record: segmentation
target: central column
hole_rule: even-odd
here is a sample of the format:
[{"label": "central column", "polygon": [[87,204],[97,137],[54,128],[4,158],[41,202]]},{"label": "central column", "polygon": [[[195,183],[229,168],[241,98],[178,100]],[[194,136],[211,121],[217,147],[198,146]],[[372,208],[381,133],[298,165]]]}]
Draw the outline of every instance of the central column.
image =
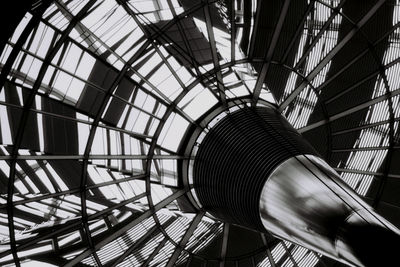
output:
[{"label": "central column", "polygon": [[337,173],[319,157],[317,153],[312,147],[274,108],[261,107],[251,108],[246,106],[229,114],[213,126],[205,136],[196,153],[193,168],[193,186],[198,200],[204,209],[220,220],[263,232],[267,231],[280,238],[288,240],[343,262],[357,266],[376,266],[385,261],[393,260],[396,254],[393,246],[386,243],[390,241],[400,244],[398,230],[377,214],[351,189],[342,181]]}]

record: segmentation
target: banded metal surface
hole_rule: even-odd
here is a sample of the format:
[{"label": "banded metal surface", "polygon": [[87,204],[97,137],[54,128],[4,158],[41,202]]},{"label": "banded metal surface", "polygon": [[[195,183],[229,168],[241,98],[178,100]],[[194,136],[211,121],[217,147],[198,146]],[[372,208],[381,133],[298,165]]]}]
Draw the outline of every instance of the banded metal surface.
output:
[{"label": "banded metal surface", "polygon": [[309,154],[316,155],[317,153],[275,109],[269,108],[252,108],[246,107],[230,114],[224,118],[210,130],[202,142],[196,156],[193,170],[194,180],[194,187],[199,200],[205,209],[219,219],[261,231],[265,231],[259,216],[259,201],[262,188],[264,183],[275,167],[287,159],[296,155]]}]

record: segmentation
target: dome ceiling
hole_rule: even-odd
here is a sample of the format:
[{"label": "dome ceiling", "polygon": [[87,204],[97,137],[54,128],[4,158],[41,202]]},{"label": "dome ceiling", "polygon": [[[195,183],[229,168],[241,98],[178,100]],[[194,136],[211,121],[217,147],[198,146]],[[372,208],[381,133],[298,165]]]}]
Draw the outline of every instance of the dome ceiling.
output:
[{"label": "dome ceiling", "polygon": [[218,221],[207,213],[194,207],[182,178],[189,167],[192,157],[185,147],[194,132],[207,132],[211,125],[204,123],[204,118],[248,105],[275,105],[287,119],[314,147],[353,189],[396,226],[400,227],[400,183],[399,150],[400,90],[400,5],[398,1],[310,0],[305,1],[191,0],[85,0],[53,1],[43,0],[14,5],[18,11],[9,23],[14,26],[3,34],[0,52],[0,265],[45,266],[205,266],[339,266],[331,260],[299,246],[270,236]]}]

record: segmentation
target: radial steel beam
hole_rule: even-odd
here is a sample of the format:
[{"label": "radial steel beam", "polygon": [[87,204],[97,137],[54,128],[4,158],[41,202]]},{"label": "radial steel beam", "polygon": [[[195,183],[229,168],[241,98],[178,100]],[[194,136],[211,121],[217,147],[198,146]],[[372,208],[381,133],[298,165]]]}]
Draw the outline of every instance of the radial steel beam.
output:
[{"label": "radial steel beam", "polygon": [[386,175],[388,178],[399,179],[400,177],[400,175],[398,174],[385,174],[382,172],[374,172],[362,170],[355,169],[339,168],[332,168],[336,171],[339,172],[343,172],[359,174],[374,176],[376,176],[377,177]]},{"label": "radial steel beam", "polygon": [[164,238],[157,246],[148,258],[141,266],[143,267],[147,267],[154,258],[160,251],[164,246],[168,240],[166,239],[168,238]]},{"label": "radial steel beam", "polygon": [[[188,62],[192,62],[193,68],[195,69],[197,76],[207,77],[202,75],[199,69],[200,65],[195,59],[186,36],[183,32],[181,25],[181,21],[178,16],[175,11],[172,7],[171,3],[169,2],[170,7],[178,26],[178,29],[186,47],[187,51],[183,49],[177,44],[175,40],[171,39],[165,32],[153,23],[149,22],[148,25],[150,27],[158,34],[160,38],[165,40],[165,41],[173,44],[172,48],[180,55],[185,58]],[[133,69],[134,72],[155,91],[160,95],[168,102],[168,98],[167,98],[153,85],[149,81],[143,77]],[[121,5],[123,5],[128,13],[133,17],[137,23],[141,28],[141,22],[137,19],[136,14],[124,3],[126,2],[121,1]],[[178,107],[176,107],[177,111],[189,121],[194,123],[189,116],[187,116],[185,112],[181,111]],[[201,2],[195,9],[199,8],[203,8],[207,7],[207,3]],[[158,39],[145,34],[149,36],[147,39],[156,40]],[[208,0],[208,5],[214,3],[215,1]],[[183,91],[188,91],[187,87],[183,85]],[[146,31],[143,27],[143,32],[147,33]],[[190,72],[192,70],[186,69]],[[215,94],[212,90],[211,93]],[[202,84],[206,87],[208,86]],[[192,12],[188,12],[189,14]]]},{"label": "radial steel beam", "polygon": [[[18,205],[26,204],[28,203],[37,202],[45,199],[74,194],[79,193],[81,189],[79,188],[73,188],[75,189],[71,189],[54,193],[45,194],[38,196],[21,200],[17,200],[13,202],[14,207]],[[102,187],[111,185],[118,184],[134,180],[138,180],[142,179],[146,177],[146,175],[135,175],[137,176],[132,176],[120,179],[105,182],[87,186],[87,190],[94,189]],[[2,204],[1,206],[0,204],[0,209],[4,209],[7,205],[6,204]]]},{"label": "radial steel beam", "polygon": [[[186,193],[186,190],[179,190],[174,193],[163,200],[154,206],[154,208],[145,212],[141,215],[130,222],[123,227],[111,233],[100,241],[93,245],[96,251],[108,243],[122,235],[125,232],[144,220],[150,217],[154,214],[159,210],[163,208],[167,205],[181,196]],[[67,267],[71,267],[79,263],[93,252],[91,249],[86,249],[67,264],[63,266]]]},{"label": "radial steel beam", "polygon": [[50,63],[57,53],[60,48],[64,45],[69,34],[73,29],[78,21],[84,17],[96,1],[91,0],[80,10],[76,16],[66,28],[63,33],[48,53],[39,71],[36,82],[32,88],[24,106],[19,125],[14,141],[13,150],[11,154],[12,158],[10,164],[10,169],[7,194],[7,210],[9,231],[10,237],[11,249],[13,253],[13,257],[16,265],[20,266],[19,260],[16,249],[15,241],[14,224],[13,211],[14,207],[13,206],[14,184],[16,172],[16,164],[18,152],[22,142],[30,110],[34,102],[36,94],[40,86],[42,80],[47,70]]},{"label": "radial steel beam", "polygon": [[[258,31],[260,18],[262,16],[261,11],[261,6],[263,2],[262,0],[257,0],[257,7],[254,18],[253,26],[253,30],[251,36],[251,38],[248,49],[247,54],[250,60],[254,57],[254,51],[255,43],[257,39],[257,34],[260,32]],[[254,0],[251,4],[251,6],[255,3]],[[232,1],[234,7],[234,5],[235,1],[233,0]]]},{"label": "radial steel beam", "polygon": [[[158,47],[154,42],[151,42],[152,47],[153,47],[162,60],[162,61],[167,67],[182,88],[183,90],[185,87],[185,85],[170,64]],[[124,9],[132,18],[145,35],[147,39],[151,39],[151,33],[148,32],[144,27],[137,17],[137,16],[127,5],[125,1],[119,1],[120,5],[122,5]],[[180,23],[180,20],[178,20],[178,23]]]},{"label": "radial steel beam", "polygon": [[288,257],[292,263],[294,265],[292,266],[298,267],[298,266],[296,262],[293,257],[292,253],[286,245],[285,242],[281,242],[282,246],[285,250],[286,251],[286,255],[288,255]]},{"label": "radial steel beam", "polygon": [[267,241],[267,239],[265,235],[266,234],[261,233],[261,238],[263,243],[266,248],[266,252],[267,256],[268,259],[270,264],[271,264],[271,267],[276,267],[276,265],[271,252],[270,250],[270,246]]},{"label": "radial steel beam", "polygon": [[382,146],[380,147],[358,147],[346,148],[342,148],[332,149],[332,153],[337,153],[350,152],[367,151],[371,151],[386,150],[390,147],[388,146]]},{"label": "radial steel beam", "polygon": [[113,206],[107,208],[97,212],[94,214],[88,215],[87,219],[90,221],[98,218],[109,213],[114,210],[116,210],[131,203],[133,203],[138,200],[147,196],[147,192],[145,192],[140,194],[122,201]]},{"label": "radial steel beam", "polygon": [[[182,25],[182,24],[181,20],[178,20],[177,23],[178,30],[181,37],[184,43],[185,47],[185,48],[189,54],[189,57],[192,65],[195,70],[197,76],[199,77],[203,76],[201,72],[200,71],[200,66],[196,59],[195,58],[194,54],[187,36]],[[167,0],[168,5],[174,17],[174,20],[178,16],[173,5],[171,0]],[[212,90],[209,91],[218,99],[218,95]],[[201,84],[207,89],[207,85],[202,80]],[[185,91],[189,91],[187,87],[186,86],[182,87]],[[205,5],[207,4],[205,3],[201,3]],[[209,80],[208,76],[207,78],[206,76],[207,80]]]},{"label": "radial steel beam", "polygon": [[[91,122],[86,120],[74,118],[54,113],[52,113],[41,110],[31,108],[30,111],[31,112],[54,118],[56,118],[73,122],[80,123],[88,125],[91,125]],[[144,142],[146,142],[145,138],[151,138],[152,136],[131,131],[121,128],[104,124],[99,124],[99,127],[102,128],[111,130],[126,134],[131,136]],[[0,105],[2,105],[16,109],[23,109],[23,107],[18,105],[13,104],[2,101],[0,101]],[[159,120],[160,118],[156,117],[153,115],[152,117]],[[65,104],[64,103],[60,103],[61,105]],[[38,95],[42,96],[42,95],[38,93]],[[108,122],[104,122],[102,123],[106,123]]]},{"label": "radial steel beam", "polygon": [[[208,35],[209,39],[209,43],[211,48],[212,56],[214,67],[216,69],[220,69],[219,59],[217,50],[216,46],[216,42],[214,32],[209,9],[210,7],[209,5],[205,5],[203,9],[207,30]],[[226,98],[225,89],[224,85],[221,71],[217,71],[216,73],[216,77],[217,87],[219,90],[221,104],[226,105]],[[208,0],[203,0],[203,2],[208,2]]]},{"label": "radial steel beam", "polygon": [[372,79],[376,79],[376,78],[380,73],[381,75],[382,69],[386,70],[400,62],[400,58],[397,58],[391,62],[386,65],[380,67],[381,69],[377,69],[379,70],[372,72],[374,73],[369,74],[353,84],[344,90],[325,100],[324,102],[325,104],[329,104],[343,96],[356,88],[360,86],[364,83]]},{"label": "radial steel beam", "polygon": [[331,116],[327,119],[321,120],[317,122],[308,125],[302,128],[298,129],[299,132],[302,133],[309,131],[315,128],[319,127],[336,120],[344,117],[368,107],[390,98],[392,98],[400,94],[400,89],[399,89],[392,91],[381,96],[370,100],[348,109],[344,111],[338,113]]},{"label": "radial steel beam", "polygon": [[174,266],[174,265],[178,259],[179,256],[182,251],[183,250],[184,250],[187,243],[192,236],[197,227],[201,221],[205,213],[205,211],[199,211],[193,219],[189,227],[186,231],[184,235],[168,261],[166,267],[170,267]]},{"label": "radial steel beam", "polygon": [[235,1],[231,1],[231,12],[229,15],[231,16],[230,21],[231,27],[230,31],[231,30],[230,34],[231,38],[230,42],[231,46],[231,61],[235,61],[236,54],[235,50],[236,38],[236,25],[235,18],[236,14],[235,5]]},{"label": "radial steel beam", "polygon": [[[130,160],[128,159],[137,160],[156,159],[160,160],[169,159],[173,159],[177,160],[184,159],[191,159],[188,157],[177,155],[154,155],[150,157],[146,155],[88,155],[88,159],[92,160],[105,159]],[[46,154],[42,155],[17,155],[15,158],[11,155],[6,155],[0,156],[0,160],[9,160],[13,159],[20,160],[81,160],[85,159],[85,155],[49,155]]]},{"label": "radial steel beam", "polygon": [[[93,122],[89,135],[84,154],[84,158],[82,166],[81,187],[84,188],[87,182],[87,167],[91,149],[95,135],[96,130],[98,126],[103,113],[106,109],[108,101],[119,84],[129,69],[137,75],[144,81],[154,90],[164,97],[170,108],[164,115],[165,120],[160,121],[149,149],[148,155],[150,159],[154,154],[154,149],[156,145],[156,141],[161,131],[161,128],[164,124],[166,119],[171,113],[173,109],[178,110],[177,105],[171,105],[171,101],[151,83],[144,78],[141,74],[131,67],[131,66],[137,59],[141,57],[143,52],[147,49],[147,43],[146,46],[142,46],[136,54],[131,57],[131,58],[124,66],[112,83],[101,102],[99,110]],[[90,233],[87,220],[86,207],[86,191],[82,191],[81,196],[81,202],[82,220],[88,241],[90,242]],[[89,244],[91,249],[86,251],[75,258],[73,262],[78,263],[86,254],[89,255],[92,251],[96,255],[97,246],[93,244]],[[146,174],[150,175],[151,164],[151,160],[147,160],[145,168],[146,170]],[[146,179],[146,192],[150,192],[150,179]],[[147,197],[150,207],[153,207],[152,197]],[[148,43],[154,41],[148,39]],[[160,34],[159,32],[156,36]]]},{"label": "radial steel beam", "polygon": [[220,267],[224,267],[226,262],[226,258],[228,242],[230,225],[229,223],[224,223],[223,232],[222,242],[221,246],[220,259]]},{"label": "radial steel beam", "polygon": [[302,83],[279,105],[279,110],[282,111],[294,100],[309,83],[311,81],[315,78],[318,74],[329,62],[357,33],[373,16],[386,1],[387,0],[379,0],[367,13],[362,19],[353,26],[353,29],[349,31],[343,39],[328,53],[324,59],[320,61],[318,65],[313,69]]},{"label": "radial steel beam", "polygon": [[346,0],[342,0],[337,7],[333,10],[332,9],[332,13],[326,21],[315,37],[313,37],[311,43],[307,44],[307,48],[303,53],[301,57],[296,64],[295,69],[298,69],[300,65],[304,62],[315,46],[322,37],[324,35],[331,25],[336,16],[338,15],[340,10],[346,2]]},{"label": "radial steel beam", "polygon": [[254,90],[253,97],[253,104],[254,106],[257,102],[261,92],[262,86],[264,82],[268,72],[274,52],[279,39],[280,34],[289,8],[290,2],[290,0],[285,0],[282,7],[279,18],[275,27],[273,35],[266,54],[264,60],[265,60],[263,64],[260,72],[258,76]]},{"label": "radial steel beam", "polygon": [[299,22],[295,32],[292,37],[290,42],[288,46],[286,47],[285,52],[280,60],[280,62],[285,63],[292,49],[296,42],[297,38],[304,30],[304,25],[310,12],[314,9],[314,4],[316,0],[311,0],[309,4],[308,5],[307,9],[304,13],[300,22]]},{"label": "radial steel beam", "polygon": [[272,267],[276,267],[276,265],[271,252],[269,248],[268,247],[266,251],[268,259]]},{"label": "radial steel beam", "polygon": [[[345,129],[343,130],[332,132],[332,136],[335,136],[348,133],[355,132],[365,129],[369,129],[374,130],[374,128],[380,126],[384,125],[389,124],[390,120],[388,119],[389,120],[385,120],[373,123],[364,124],[361,126],[354,127]],[[395,118],[394,121],[396,122],[400,121],[400,118]],[[378,131],[379,131],[379,129],[375,130]]]},{"label": "radial steel beam", "polygon": [[[120,256],[113,261],[105,265],[107,267],[116,267],[119,263],[123,262],[126,257],[127,257],[133,252],[140,247],[141,247],[150,240],[155,234],[160,232],[160,230],[159,225],[155,225],[149,230],[139,239],[131,246]],[[167,227],[172,224],[175,221],[171,218],[161,226],[162,227]]]}]

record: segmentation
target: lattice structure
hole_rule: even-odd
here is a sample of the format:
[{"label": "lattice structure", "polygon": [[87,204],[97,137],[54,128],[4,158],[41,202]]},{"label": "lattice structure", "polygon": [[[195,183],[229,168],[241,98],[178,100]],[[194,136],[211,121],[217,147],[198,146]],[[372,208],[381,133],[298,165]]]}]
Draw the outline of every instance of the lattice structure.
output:
[{"label": "lattice structure", "polygon": [[190,140],[193,132],[207,132],[212,125],[202,124],[203,118],[216,116],[244,106],[275,106],[333,168],[341,174],[342,178],[393,224],[400,226],[400,200],[397,195],[400,189],[399,145],[400,95],[399,43],[400,5],[399,0],[298,0],[294,1],[218,0],[32,0],[15,7],[21,12],[12,19],[13,30],[3,35],[0,49],[0,265],[9,266],[73,266],[334,266],[331,261],[314,252],[285,241],[219,221],[192,204],[184,178],[193,158],[192,151],[185,150],[189,142],[195,147],[202,139]]}]

